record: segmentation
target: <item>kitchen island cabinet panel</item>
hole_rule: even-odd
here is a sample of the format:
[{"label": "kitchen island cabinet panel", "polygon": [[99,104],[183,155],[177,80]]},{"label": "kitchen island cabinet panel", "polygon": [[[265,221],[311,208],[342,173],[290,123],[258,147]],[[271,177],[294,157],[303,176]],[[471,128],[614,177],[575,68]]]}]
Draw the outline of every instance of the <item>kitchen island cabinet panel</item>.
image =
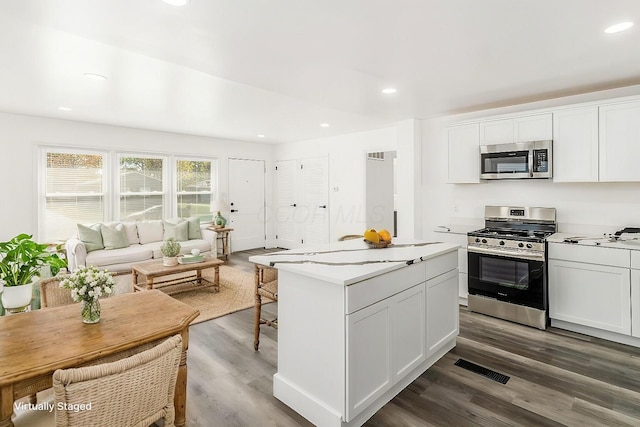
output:
[{"label": "kitchen island cabinet panel", "polygon": [[[371,250],[361,241],[332,242],[329,246],[251,257],[249,261],[278,268],[278,365],[273,384],[274,396],[316,425],[341,427],[362,425],[377,411],[445,354],[455,346],[457,327],[457,245],[397,240],[393,247]],[[442,278],[451,278],[453,292],[441,291]],[[426,340],[433,338],[432,354],[428,357]],[[427,320],[427,305],[434,308],[434,316]],[[427,283],[433,284],[431,295],[427,295]],[[432,327],[437,329],[435,335],[428,334]],[[375,297],[367,297],[367,291]]]},{"label": "kitchen island cabinet panel", "polygon": [[429,327],[427,330],[427,357],[431,356],[457,336],[459,331],[459,324],[458,320],[459,312],[456,308],[458,305],[458,270],[452,270],[447,273],[427,281],[426,288],[427,323]]}]

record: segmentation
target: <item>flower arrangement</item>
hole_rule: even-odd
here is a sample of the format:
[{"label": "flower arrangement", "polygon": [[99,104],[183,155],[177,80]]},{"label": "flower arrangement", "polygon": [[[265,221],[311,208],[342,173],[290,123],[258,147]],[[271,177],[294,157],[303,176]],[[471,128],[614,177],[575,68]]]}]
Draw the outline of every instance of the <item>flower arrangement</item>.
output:
[{"label": "flower arrangement", "polygon": [[60,287],[71,290],[72,299],[77,302],[82,302],[82,318],[84,323],[97,323],[100,319],[100,307],[99,298],[102,296],[107,296],[112,293],[115,281],[112,275],[106,270],[99,270],[93,266],[87,267],[83,266],[60,281]]},{"label": "flower arrangement", "polygon": [[115,281],[112,275],[106,270],[99,270],[93,266],[88,267],[81,267],[73,273],[64,278],[60,283],[60,287],[71,290],[72,299],[77,302],[82,301],[89,301],[112,293]]}]

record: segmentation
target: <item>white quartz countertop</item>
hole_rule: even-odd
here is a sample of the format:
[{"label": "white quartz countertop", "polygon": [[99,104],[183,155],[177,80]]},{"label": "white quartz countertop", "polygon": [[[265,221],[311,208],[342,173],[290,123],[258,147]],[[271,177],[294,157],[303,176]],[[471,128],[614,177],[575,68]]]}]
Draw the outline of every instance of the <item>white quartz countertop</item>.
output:
[{"label": "white quartz countertop", "polygon": [[560,243],[587,246],[594,246],[612,248],[636,250],[640,250],[640,237],[636,234],[622,234],[619,240],[615,241],[601,235],[594,235],[571,233],[555,233],[547,238],[548,243]]},{"label": "white quartz countertop", "polygon": [[249,261],[258,264],[272,266],[280,270],[288,271],[341,285],[350,285],[375,276],[404,267],[412,263],[417,263],[449,252],[456,251],[459,245],[447,243],[440,243],[412,240],[394,239],[393,244],[386,248],[380,249],[371,249],[362,239],[355,239],[314,247],[307,247],[250,257]]}]

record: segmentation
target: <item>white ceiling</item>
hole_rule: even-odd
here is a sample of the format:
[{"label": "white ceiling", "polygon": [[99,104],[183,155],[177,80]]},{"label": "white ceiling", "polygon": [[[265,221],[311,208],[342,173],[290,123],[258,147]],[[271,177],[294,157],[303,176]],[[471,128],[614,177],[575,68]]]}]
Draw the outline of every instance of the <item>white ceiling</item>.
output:
[{"label": "white ceiling", "polygon": [[[187,7],[177,8],[156,0],[4,0],[0,1],[0,111],[260,142],[295,141],[387,126],[399,120],[432,117],[640,83],[640,0],[191,0]],[[626,32],[611,35],[602,32],[607,26],[628,19],[637,25]],[[107,75],[108,81],[94,81],[82,76],[86,71]],[[394,96],[382,95],[381,89],[392,86],[399,90]],[[59,105],[74,109],[68,113],[58,110]],[[331,123],[327,129],[318,125],[323,122]]]}]

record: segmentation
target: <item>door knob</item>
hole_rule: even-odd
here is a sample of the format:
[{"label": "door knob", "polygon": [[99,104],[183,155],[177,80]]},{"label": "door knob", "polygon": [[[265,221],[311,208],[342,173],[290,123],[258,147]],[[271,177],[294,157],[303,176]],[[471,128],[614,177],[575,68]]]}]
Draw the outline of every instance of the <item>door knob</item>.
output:
[{"label": "door knob", "polygon": [[230,212],[238,212],[238,210],[236,209],[231,209]]},{"label": "door knob", "polygon": [[295,207],[298,205],[294,203],[294,204],[289,205],[289,206],[294,207]]},{"label": "door knob", "polygon": [[320,205],[317,207],[321,208],[325,208],[326,210],[327,206],[325,205]]}]

